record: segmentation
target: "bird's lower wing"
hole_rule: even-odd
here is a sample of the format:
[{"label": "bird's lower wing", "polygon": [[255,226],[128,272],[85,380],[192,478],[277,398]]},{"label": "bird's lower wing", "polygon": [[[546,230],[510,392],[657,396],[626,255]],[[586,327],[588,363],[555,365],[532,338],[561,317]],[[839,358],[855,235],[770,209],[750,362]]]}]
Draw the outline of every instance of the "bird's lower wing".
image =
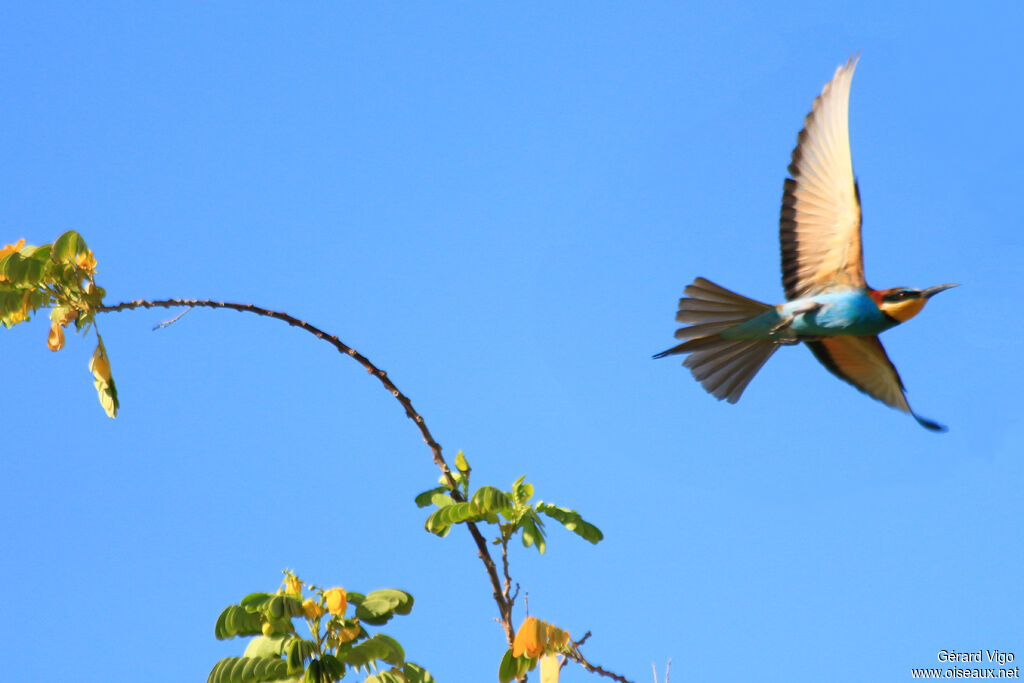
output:
[{"label": "bird's lower wing", "polygon": [[946,427],[918,415],[912,410],[906,398],[904,385],[896,369],[888,357],[878,337],[839,336],[826,338],[816,342],[806,342],[808,346],[820,362],[835,375],[870,396],[892,407],[912,415],[922,426],[935,431],[945,431]]}]

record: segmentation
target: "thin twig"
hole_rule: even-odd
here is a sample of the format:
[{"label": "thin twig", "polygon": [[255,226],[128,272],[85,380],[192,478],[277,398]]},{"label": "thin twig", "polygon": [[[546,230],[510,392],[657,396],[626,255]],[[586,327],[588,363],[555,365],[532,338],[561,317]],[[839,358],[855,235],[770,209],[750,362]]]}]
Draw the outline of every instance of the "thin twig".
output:
[{"label": "thin twig", "polygon": [[181,313],[177,315],[169,320],[162,322],[153,327],[153,331],[167,327],[173,324],[183,317],[186,314],[192,310],[192,307],[188,307]]},{"label": "thin twig", "polygon": [[621,683],[632,683],[629,679],[596,665],[591,664],[582,654],[579,649],[582,644],[591,636],[591,632],[587,631],[583,637],[576,641],[572,641],[572,646],[567,654],[568,658],[576,662],[589,672],[597,674],[604,677],[610,678]]},{"label": "thin twig", "polygon": [[600,666],[594,665],[588,662],[579,652],[567,655],[589,672],[623,683],[633,683],[623,676],[607,670]]},{"label": "thin twig", "polygon": [[[343,343],[339,338],[288,314],[252,305],[208,300],[182,299],[166,299],[162,300],[139,300],[98,307],[97,312],[117,312],[142,308],[202,307],[218,309],[228,309],[277,319],[299,328],[332,345],[340,352],[351,357],[381,382],[384,386],[404,408],[407,416],[415,423],[432,454],[433,461],[441,470],[448,485],[450,495],[455,501],[464,502],[465,498],[461,493],[449,467],[442,455],[442,447],[433,437],[423,418],[413,407],[410,399],[398,389],[385,372],[353,348]],[[467,526],[478,550],[478,555],[485,566],[492,588],[493,596],[498,608],[509,646],[514,642],[514,631],[511,618],[511,606],[504,597],[497,568],[488,550],[486,541],[475,523],[467,521]]]},{"label": "thin twig", "polygon": [[511,607],[513,600],[510,595],[511,587],[511,579],[509,569],[508,552],[508,540],[502,532],[501,541],[501,555],[504,578],[504,587],[503,596],[507,604]]}]

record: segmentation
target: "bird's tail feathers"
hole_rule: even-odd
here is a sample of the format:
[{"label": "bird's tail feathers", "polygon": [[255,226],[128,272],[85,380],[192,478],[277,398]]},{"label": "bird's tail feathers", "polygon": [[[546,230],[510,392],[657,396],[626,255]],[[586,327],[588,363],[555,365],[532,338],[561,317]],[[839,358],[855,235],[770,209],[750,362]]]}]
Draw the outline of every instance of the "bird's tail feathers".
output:
[{"label": "bird's tail feathers", "polygon": [[684,364],[707,391],[720,400],[725,399],[732,403],[737,402],[748,384],[779,346],[778,342],[766,339],[758,340],[721,338],[721,332],[770,310],[771,306],[732,292],[703,278],[698,278],[684,290],[685,296],[680,301],[676,321],[691,324],[678,330],[674,336],[687,341],[654,356],[658,358],[675,354],[689,354]]},{"label": "bird's tail feathers", "polygon": [[[680,299],[676,320],[699,327],[721,325],[723,330],[770,310],[772,306],[743,296],[726,289],[703,278],[699,277],[683,291],[685,296]],[[685,330],[695,328],[684,328],[676,333],[677,338],[692,338],[679,335]]]}]

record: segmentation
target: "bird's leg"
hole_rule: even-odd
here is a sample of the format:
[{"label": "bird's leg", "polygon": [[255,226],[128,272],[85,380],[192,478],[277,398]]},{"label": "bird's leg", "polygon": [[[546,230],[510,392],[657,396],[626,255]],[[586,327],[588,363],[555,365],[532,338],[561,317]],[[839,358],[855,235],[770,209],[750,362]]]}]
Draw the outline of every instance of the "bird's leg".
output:
[{"label": "bird's leg", "polygon": [[814,312],[821,308],[823,304],[816,302],[809,302],[801,306],[792,310],[774,326],[771,328],[770,333],[773,336],[788,329],[793,323],[798,315]]}]

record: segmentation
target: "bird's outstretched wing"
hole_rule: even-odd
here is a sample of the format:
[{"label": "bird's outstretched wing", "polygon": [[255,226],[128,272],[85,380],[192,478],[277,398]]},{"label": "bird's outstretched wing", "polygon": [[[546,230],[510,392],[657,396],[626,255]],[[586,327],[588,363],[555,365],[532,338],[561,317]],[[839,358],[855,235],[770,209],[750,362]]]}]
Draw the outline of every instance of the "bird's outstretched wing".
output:
[{"label": "bird's outstretched wing", "polygon": [[788,169],[792,177],[785,180],[780,225],[783,287],[789,300],[837,289],[861,288],[865,286],[860,232],[861,220],[859,194],[853,174],[848,131],[848,106],[851,81],[858,59],[852,56],[845,65],[838,68],[833,78],[815,100],[811,112],[807,115]]},{"label": "bird's outstretched wing", "polygon": [[905,395],[905,389],[899,374],[888,357],[878,337],[837,336],[825,338],[816,342],[806,342],[808,346],[820,362],[835,375],[872,397],[894,408],[910,414],[923,426],[934,431],[947,431],[944,426],[916,414],[910,407]]}]

